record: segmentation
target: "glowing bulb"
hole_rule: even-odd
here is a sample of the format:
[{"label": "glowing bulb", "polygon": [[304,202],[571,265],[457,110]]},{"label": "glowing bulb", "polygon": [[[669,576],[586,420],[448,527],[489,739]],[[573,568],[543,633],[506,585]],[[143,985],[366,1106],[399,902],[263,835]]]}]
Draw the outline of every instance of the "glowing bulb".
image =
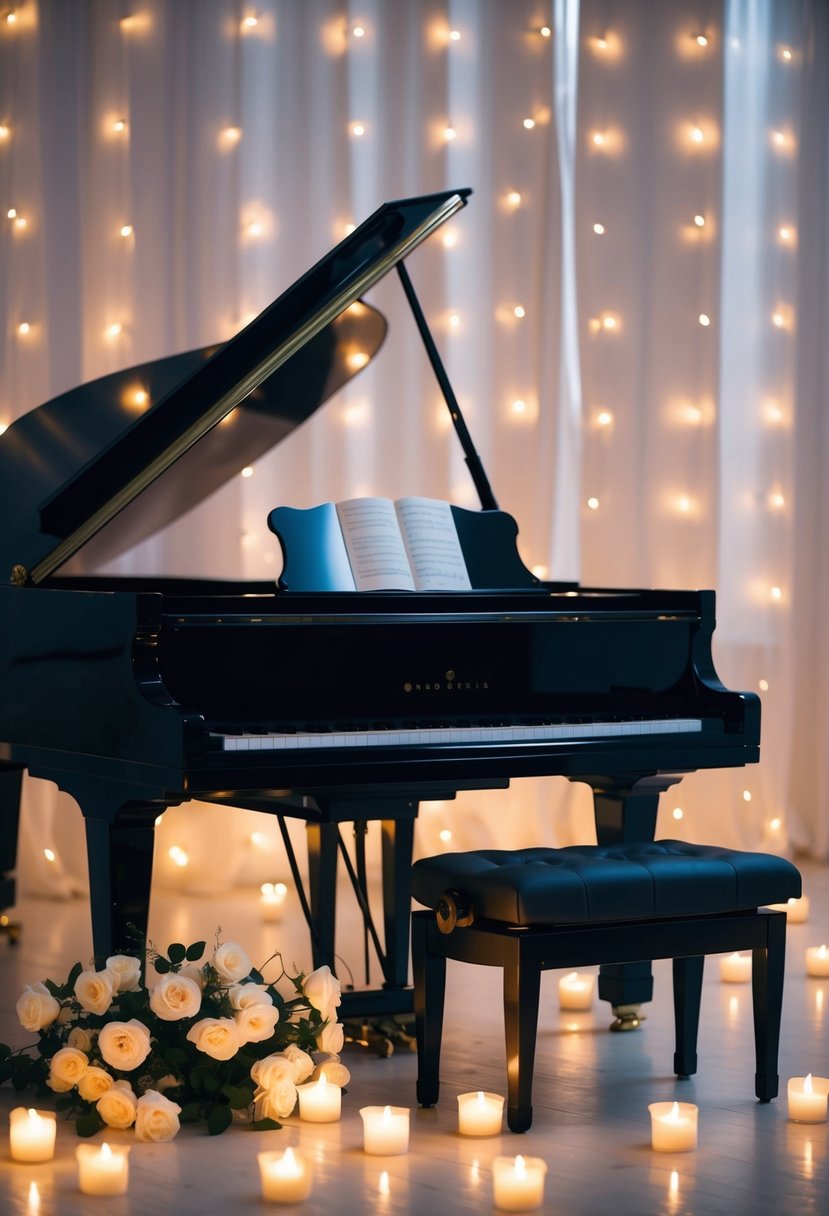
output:
[{"label": "glowing bulb", "polygon": [[122,238],[127,238],[133,235],[134,231],[133,225],[129,224],[125,224],[120,227],[119,233]]},{"label": "glowing bulb", "polygon": [[597,235],[603,235],[605,232],[605,228],[604,224],[598,222],[593,224],[593,232]]},{"label": "glowing bulb", "polygon": [[778,237],[781,242],[789,242],[792,238],[792,231],[790,227],[786,226],[782,226],[778,228]]},{"label": "glowing bulb", "polygon": [[698,318],[699,324],[703,327],[709,327],[711,323],[710,317],[706,313],[701,313]]},{"label": "glowing bulb", "polygon": [[529,130],[534,128],[536,124],[534,119],[528,117],[523,120],[523,125],[525,129]]},{"label": "glowing bulb", "polygon": [[709,41],[707,36],[703,33],[699,33],[696,37],[696,42],[700,47],[704,47],[708,46]]},{"label": "glowing bulb", "polygon": [[511,410],[516,414],[522,414],[526,412],[527,408],[526,402],[521,399],[517,399],[512,402]]},{"label": "glowing bulb", "polygon": [[48,848],[44,848],[43,853],[46,860],[51,863],[55,862],[56,858],[56,854],[53,849],[46,847]]},{"label": "glowing bulb", "polygon": [[250,221],[246,227],[246,232],[248,236],[255,239],[262,235],[264,230],[261,221]]},{"label": "glowing bulb", "polygon": [[601,410],[596,417],[597,426],[606,427],[612,425],[613,421],[613,414],[607,410]]},{"label": "glowing bulb", "polygon": [[541,37],[546,38],[550,38],[552,34],[551,27],[545,25],[540,28],[539,33]]},{"label": "glowing bulb", "polygon": [[174,845],[167,851],[170,858],[176,866],[183,868],[187,866],[189,859],[187,854],[183,849],[178,846]]},{"label": "glowing bulb", "polygon": [[507,196],[507,202],[512,207],[516,207],[520,206],[522,199],[520,192],[516,191],[510,191]]},{"label": "glowing bulb", "polygon": [[13,220],[14,229],[21,230],[26,229],[27,221],[25,217],[18,215]]},{"label": "glowing bulb", "polygon": [[12,207],[7,210],[7,218],[13,219],[18,215],[16,208]]},{"label": "glowing bulb", "polygon": [[746,802],[751,802],[752,798],[751,792],[749,790],[745,789],[742,794],[743,800]]},{"label": "glowing bulb", "polygon": [[516,318],[520,319],[524,318],[526,314],[524,307],[520,305],[516,305],[513,309],[513,314]]},{"label": "glowing bulb", "polygon": [[453,231],[448,231],[443,234],[442,241],[444,248],[453,248],[457,243],[457,233]]},{"label": "glowing bulb", "polygon": [[694,223],[697,227],[701,228],[705,226],[705,217],[701,214],[696,214],[694,217]]},{"label": "glowing bulb", "polygon": [[31,330],[31,325],[27,322],[20,322],[17,327],[17,333],[22,336],[29,334]]},{"label": "glowing bulb", "polygon": [[18,14],[14,9],[11,9],[6,12],[5,16],[5,20],[7,24],[12,25],[17,22]]},{"label": "glowing bulb", "polygon": [[679,820],[683,819],[684,815],[684,810],[680,807],[675,807],[672,812],[672,816],[674,820]]},{"label": "glowing bulb", "polygon": [[370,357],[368,353],[361,351],[354,351],[347,355],[346,361],[349,367],[356,371],[367,365],[369,361]]},{"label": "glowing bulb", "polygon": [[359,122],[353,122],[350,128],[352,136],[361,137],[365,132],[365,126]]},{"label": "glowing bulb", "polygon": [[121,133],[125,131],[127,127],[126,120],[122,119],[118,119],[113,122],[112,127],[113,131],[117,133]]},{"label": "glowing bulb", "polygon": [[245,466],[241,471],[241,476],[246,479],[252,477],[254,472],[253,468],[249,466]]},{"label": "glowing bulb", "polygon": [[353,36],[358,39],[364,37],[365,34],[365,30],[362,26],[358,25],[352,28],[352,32]]},{"label": "glowing bulb", "polygon": [[10,127],[6,124],[0,124],[0,141],[7,140],[10,136]]},{"label": "glowing bulb", "polygon": [[255,847],[262,848],[267,844],[267,836],[262,831],[253,831],[250,836],[250,841]]},{"label": "glowing bulb", "polygon": [[782,47],[780,51],[780,56],[784,61],[788,62],[792,60],[793,54],[790,48],[786,47]]},{"label": "glowing bulb", "polygon": [[782,825],[782,821],[779,817],[775,817],[770,820],[769,825],[772,831],[779,831]]},{"label": "glowing bulb", "polygon": [[593,133],[591,138],[592,142],[595,146],[600,147],[604,145],[605,141],[605,136],[602,132],[598,132],[598,131]]},{"label": "glowing bulb", "polygon": [[231,125],[226,127],[220,132],[219,141],[221,145],[228,147],[232,147],[239,143],[242,136],[242,131],[240,127]]},{"label": "glowing bulb", "polygon": [[456,138],[457,134],[456,130],[451,126],[447,126],[444,130],[444,137],[446,141],[451,142]]},{"label": "glowing bulb", "polygon": [[451,830],[447,829],[442,829],[439,834],[439,837],[442,842],[447,843],[452,839],[452,834]]},{"label": "glowing bulb", "polygon": [[595,38],[594,43],[597,49],[603,51],[607,49],[609,44],[606,36],[600,35]]},{"label": "glowing bulb", "polygon": [[448,323],[451,328],[458,328],[460,324],[460,316],[456,313],[451,313],[448,318]]},{"label": "glowing bulb", "polygon": [[782,600],[782,589],[778,586],[775,585],[770,588],[770,595],[773,600],[778,601]]},{"label": "glowing bulb", "polygon": [[587,505],[589,509],[593,510],[597,510],[600,504],[598,498],[594,497],[587,498]]},{"label": "glowing bulb", "polygon": [[691,511],[692,501],[687,495],[681,495],[677,501],[677,508],[682,513],[688,513]]},{"label": "glowing bulb", "polygon": [[694,126],[691,131],[691,138],[694,143],[702,143],[704,140],[704,134],[702,129],[698,126]]},{"label": "glowing bulb", "polygon": [[460,40],[461,35],[460,30],[454,29],[450,31],[449,36],[450,41],[456,42]]},{"label": "glowing bulb", "polygon": [[126,404],[141,409],[145,407],[150,402],[149,393],[144,388],[136,388],[126,394]]},{"label": "glowing bulb", "polygon": [[601,324],[602,328],[609,331],[613,331],[617,329],[619,325],[619,319],[615,314],[609,313],[604,313],[601,319]]},{"label": "glowing bulb", "polygon": [[105,336],[111,340],[116,338],[121,335],[123,331],[122,323],[116,322],[108,326],[105,330]]},{"label": "glowing bulb", "polygon": [[240,23],[240,27],[243,32],[247,32],[256,28],[258,24],[258,19],[255,15],[251,14],[244,17]]},{"label": "glowing bulb", "polygon": [[769,684],[767,680],[762,677],[758,682],[758,686],[761,691],[768,691],[769,687]]},{"label": "glowing bulb", "polygon": [[768,496],[768,500],[769,506],[775,509],[782,509],[785,505],[785,499],[783,494],[778,490],[776,491],[771,491]]}]

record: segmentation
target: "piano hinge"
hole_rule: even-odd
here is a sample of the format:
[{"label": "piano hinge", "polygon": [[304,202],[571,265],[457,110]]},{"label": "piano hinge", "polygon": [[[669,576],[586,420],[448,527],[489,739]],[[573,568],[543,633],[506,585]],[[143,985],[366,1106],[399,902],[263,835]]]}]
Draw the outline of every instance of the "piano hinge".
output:
[{"label": "piano hinge", "polygon": [[10,579],[11,584],[17,586],[24,586],[29,580],[29,573],[26,567],[21,564],[14,564],[11,570]]}]

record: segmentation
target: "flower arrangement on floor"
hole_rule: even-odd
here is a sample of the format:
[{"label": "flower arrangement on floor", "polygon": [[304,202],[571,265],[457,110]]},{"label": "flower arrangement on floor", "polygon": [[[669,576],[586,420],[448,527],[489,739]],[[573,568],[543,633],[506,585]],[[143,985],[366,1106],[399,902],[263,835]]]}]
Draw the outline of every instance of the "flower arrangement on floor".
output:
[{"label": "flower arrangement on floor", "polygon": [[[62,986],[49,980],[27,987],[16,1005],[22,1027],[39,1035],[34,1046],[15,1050],[0,1044],[0,1083],[9,1079],[16,1090],[53,1091],[57,1108],[75,1116],[78,1135],[91,1136],[104,1126],[135,1129],[137,1139],[147,1141],[172,1140],[183,1123],[205,1120],[209,1134],[223,1133],[235,1118],[247,1120],[255,1130],[271,1129],[292,1112],[297,1101],[297,1085],[324,1073],[329,1081],[344,1086],[350,1076],[339,1059],[344,1031],[337,1018],[341,984],[326,965],[306,974],[289,974],[277,952],[258,970],[240,945],[217,938],[210,960],[203,963],[207,942],[169,945],[165,956],[150,946],[144,957],[120,954],[107,959],[105,970],[85,970],[77,963]],[[142,980],[151,962],[159,979],[151,989]],[[274,962],[280,973],[267,982],[262,971]],[[317,1064],[310,1052],[321,1052],[324,1058]]]}]

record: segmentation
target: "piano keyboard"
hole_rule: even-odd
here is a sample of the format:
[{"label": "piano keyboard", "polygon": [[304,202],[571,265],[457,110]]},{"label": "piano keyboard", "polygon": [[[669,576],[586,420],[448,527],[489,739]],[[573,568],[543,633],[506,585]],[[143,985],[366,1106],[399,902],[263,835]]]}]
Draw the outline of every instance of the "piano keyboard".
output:
[{"label": "piano keyboard", "polygon": [[452,727],[318,732],[227,734],[213,732],[210,737],[219,741],[222,750],[250,752],[363,747],[395,747],[443,745],[498,744],[604,739],[626,737],[650,737],[681,733],[693,733],[702,731],[702,720],[695,718],[615,721],[605,722]]}]

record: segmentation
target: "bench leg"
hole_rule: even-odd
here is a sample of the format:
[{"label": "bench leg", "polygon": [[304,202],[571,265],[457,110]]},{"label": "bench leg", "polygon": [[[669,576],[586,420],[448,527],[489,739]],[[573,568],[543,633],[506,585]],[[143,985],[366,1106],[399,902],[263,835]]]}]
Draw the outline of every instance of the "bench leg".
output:
[{"label": "bench leg", "polygon": [[673,958],[673,983],[676,1042],[674,1060],[674,1072],[681,1077],[689,1077],[697,1072],[697,1043],[704,962],[704,956]]},{"label": "bench leg", "polygon": [[752,950],[752,985],[756,1060],[755,1093],[760,1102],[767,1102],[777,1097],[779,1089],[778,1055],[784,981],[786,918],[784,912],[762,913],[767,919],[767,946]]},{"label": "bench leg", "polygon": [[528,1131],[532,1121],[532,1085],[540,990],[540,968],[522,959],[521,939],[517,938],[512,944],[511,956],[504,966],[504,1009],[508,1088],[507,1123],[512,1132]]},{"label": "bench leg", "polygon": [[432,913],[415,913],[412,918],[411,934],[415,1024],[418,1064],[416,1094],[418,1103],[426,1108],[438,1102],[440,1059],[444,1006],[446,962],[445,957],[429,949],[429,933],[437,931]]}]

